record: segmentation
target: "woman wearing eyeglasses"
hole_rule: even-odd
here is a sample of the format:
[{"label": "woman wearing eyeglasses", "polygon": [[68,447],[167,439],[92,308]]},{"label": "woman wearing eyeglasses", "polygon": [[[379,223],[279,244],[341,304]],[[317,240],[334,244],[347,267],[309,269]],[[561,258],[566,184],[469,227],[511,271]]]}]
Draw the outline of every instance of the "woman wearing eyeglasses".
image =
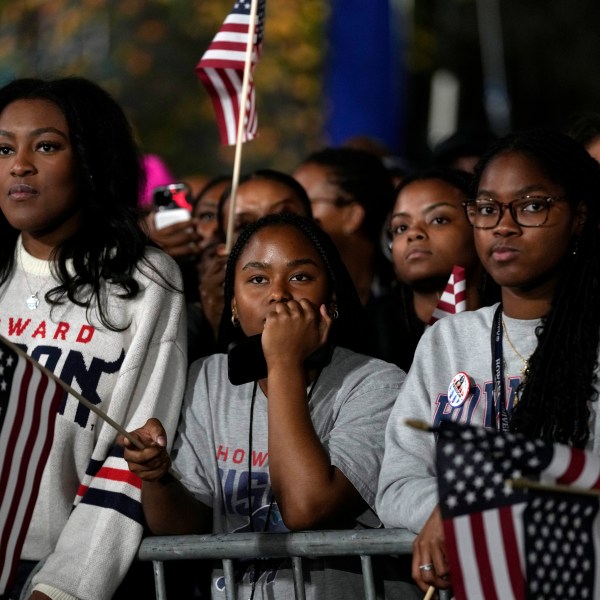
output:
[{"label": "woman wearing eyeglasses", "polygon": [[600,452],[600,423],[595,418],[595,403],[599,389],[596,374],[600,336],[600,250],[599,246],[600,166],[576,141],[552,130],[514,133],[498,141],[476,167],[472,200],[465,203],[466,214],[474,230],[476,249],[485,269],[501,287],[501,303],[439,320],[421,338],[412,367],[387,424],[385,453],[377,497],[377,511],[386,526],[403,527],[417,533],[413,548],[413,577],[422,589],[450,587],[451,579],[444,549],[444,533],[437,501],[434,437],[404,425],[405,418],[420,419],[437,426],[442,419],[514,432]]}]

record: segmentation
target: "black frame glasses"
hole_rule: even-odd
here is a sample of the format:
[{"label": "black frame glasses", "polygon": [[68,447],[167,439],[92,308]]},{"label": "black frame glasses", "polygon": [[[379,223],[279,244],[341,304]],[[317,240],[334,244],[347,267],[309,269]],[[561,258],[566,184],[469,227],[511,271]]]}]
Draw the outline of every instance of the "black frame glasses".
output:
[{"label": "black frame glasses", "polygon": [[508,209],[515,223],[522,227],[539,227],[545,225],[548,219],[551,205],[564,197],[558,197],[527,195],[515,199],[507,203],[502,203],[490,198],[480,198],[463,202],[462,205],[465,210],[467,218],[473,227],[479,229],[492,229],[498,225],[506,209]]}]

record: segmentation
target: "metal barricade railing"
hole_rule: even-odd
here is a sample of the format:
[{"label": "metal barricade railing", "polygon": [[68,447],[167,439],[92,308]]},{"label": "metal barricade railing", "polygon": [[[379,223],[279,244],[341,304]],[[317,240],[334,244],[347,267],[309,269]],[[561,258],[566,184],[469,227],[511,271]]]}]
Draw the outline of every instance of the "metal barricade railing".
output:
[{"label": "metal barricade railing", "polygon": [[[248,559],[291,558],[296,600],[305,600],[302,558],[360,556],[361,560],[365,600],[375,600],[375,585],[371,561],[372,555],[411,555],[414,535],[402,529],[354,529],[331,531],[313,531],[286,533],[258,533],[240,532],[224,534],[148,537],[143,540],[138,553],[138,560],[153,562],[157,600],[166,600],[166,587],[163,561],[197,559],[222,560],[227,600],[234,600],[236,596],[236,586],[234,576],[233,559]],[[445,594],[439,594],[442,600]]]}]

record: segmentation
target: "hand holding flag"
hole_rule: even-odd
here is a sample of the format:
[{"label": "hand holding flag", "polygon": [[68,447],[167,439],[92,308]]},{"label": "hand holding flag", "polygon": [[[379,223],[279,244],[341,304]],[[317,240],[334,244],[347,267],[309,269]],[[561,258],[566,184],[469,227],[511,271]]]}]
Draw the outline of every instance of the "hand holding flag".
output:
[{"label": "hand holding flag", "polygon": [[8,590],[15,576],[22,548],[38,494],[42,476],[53,442],[55,420],[62,401],[67,391],[112,426],[140,449],[144,446],[95,405],[87,400],[46,368],[30,357],[19,347],[0,336],[0,563],[0,597]]}]

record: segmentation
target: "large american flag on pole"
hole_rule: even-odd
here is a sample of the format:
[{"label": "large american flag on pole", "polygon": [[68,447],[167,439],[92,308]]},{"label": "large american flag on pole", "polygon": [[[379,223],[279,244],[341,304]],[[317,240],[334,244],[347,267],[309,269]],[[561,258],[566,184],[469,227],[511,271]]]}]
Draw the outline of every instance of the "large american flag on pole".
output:
[{"label": "large american flag on pole", "polygon": [[247,98],[242,98],[243,77],[247,46],[250,33],[251,9],[251,0],[238,0],[196,67],[197,75],[209,93],[216,114],[222,144],[231,145],[236,144],[238,123],[242,111],[244,122],[242,142],[253,140],[257,132],[256,96],[253,81],[253,73],[260,57],[264,30],[265,4],[266,0],[257,0],[256,25],[253,34],[253,42]]},{"label": "large american flag on pole", "polygon": [[[537,598],[562,600],[570,598],[600,598],[600,551],[599,497],[574,492],[600,490],[600,455],[566,446],[486,429],[443,421],[438,428],[437,461],[439,496],[453,591],[456,599],[514,600]],[[533,480],[556,490],[517,489],[506,482],[522,478]]]},{"label": "large american flag on pole", "polygon": [[8,589],[15,575],[23,543],[36,500],[43,470],[51,448],[54,432],[54,425],[59,405],[65,392],[57,383],[29,360],[0,341],[0,596]]},{"label": "large american flag on pole", "polygon": [[465,269],[459,265],[455,265],[448,281],[428,324],[431,325],[440,319],[451,314],[455,314],[466,310],[466,278]]}]

